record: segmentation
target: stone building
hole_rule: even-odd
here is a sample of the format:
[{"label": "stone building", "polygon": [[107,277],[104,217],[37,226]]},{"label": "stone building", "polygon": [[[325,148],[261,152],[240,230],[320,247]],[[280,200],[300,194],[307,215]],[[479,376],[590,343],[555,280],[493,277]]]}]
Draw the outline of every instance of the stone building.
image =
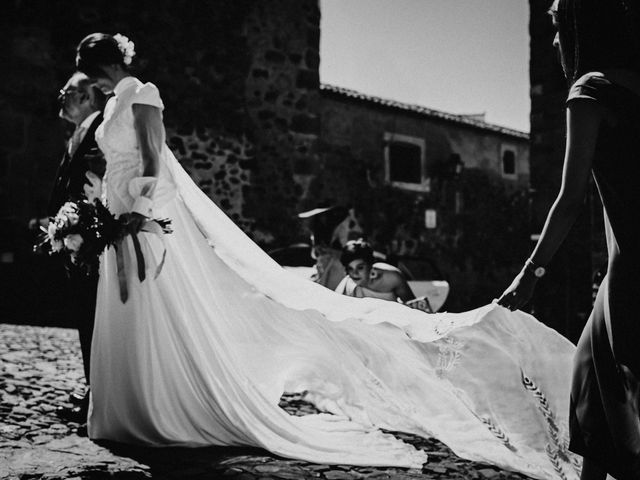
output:
[{"label": "stone building", "polygon": [[[455,309],[470,308],[493,298],[521,259],[517,238],[528,238],[526,191],[529,173],[526,135],[486,124],[480,120],[366,97],[336,87],[319,87],[320,10],[318,0],[142,0],[135,2],[64,0],[27,0],[7,3],[0,21],[6,41],[0,55],[0,210],[0,287],[4,293],[0,309],[7,317],[16,305],[31,305],[34,323],[55,316],[57,290],[48,285],[38,260],[30,253],[34,235],[25,228],[30,218],[42,217],[69,126],[57,117],[56,95],[73,70],[76,44],[88,33],[99,31],[125,34],[136,43],[135,75],[159,86],[166,108],[164,113],[169,145],[195,181],[239,225],[264,247],[285,245],[303,236],[296,212],[326,198],[353,204],[378,247],[389,252],[436,256],[457,290]],[[511,211],[520,212],[515,221],[508,219]]]},{"label": "stone building", "polygon": [[[335,86],[321,85],[319,159],[308,180],[305,203],[325,197],[354,207],[361,224],[377,248],[390,255],[426,257],[435,262],[452,285],[452,293],[446,308],[456,310],[474,307],[490,301],[509,283],[514,268],[526,254],[529,232],[528,227],[529,150],[527,134],[487,123],[477,116],[455,115],[426,108],[370,96]],[[511,245],[510,252],[504,255],[505,245]]]},{"label": "stone building", "polygon": [[528,189],[529,179],[529,157],[528,134],[485,122],[482,115],[457,115],[418,106],[366,95],[347,89],[329,85],[321,85],[321,125],[320,137],[322,153],[346,147],[356,156],[368,162],[372,170],[371,177],[403,189],[424,193],[430,192],[430,180],[440,177],[451,162],[459,171],[463,168],[480,169],[491,173],[500,178],[511,188]]}]

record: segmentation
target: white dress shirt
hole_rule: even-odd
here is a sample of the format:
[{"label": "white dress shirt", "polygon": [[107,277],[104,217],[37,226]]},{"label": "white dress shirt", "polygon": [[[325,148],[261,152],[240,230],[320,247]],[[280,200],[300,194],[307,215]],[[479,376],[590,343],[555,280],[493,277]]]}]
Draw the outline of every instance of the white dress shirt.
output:
[{"label": "white dress shirt", "polygon": [[86,117],[76,129],[73,134],[68,143],[68,151],[70,155],[74,154],[78,147],[82,142],[87,132],[95,118],[99,115],[100,111],[95,111]]}]

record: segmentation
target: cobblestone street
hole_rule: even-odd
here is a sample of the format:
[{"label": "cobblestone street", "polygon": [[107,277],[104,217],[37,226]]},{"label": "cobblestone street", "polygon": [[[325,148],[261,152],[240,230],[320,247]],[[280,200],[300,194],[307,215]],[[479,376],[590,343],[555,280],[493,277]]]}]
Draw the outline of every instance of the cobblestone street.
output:
[{"label": "cobblestone street", "polygon": [[[421,470],[320,465],[275,457],[262,450],[247,448],[217,448],[182,449],[176,448],[151,449],[119,444],[97,444],[77,434],[78,425],[61,422],[55,414],[56,406],[65,405],[70,393],[84,382],[76,331],[67,329],[31,327],[0,324],[0,390],[2,394],[0,406],[0,478],[13,480],[106,479],[134,480],[141,479],[210,479],[221,478],[252,479],[300,479],[315,478],[331,480],[346,479],[524,479],[528,477],[502,471],[491,466],[470,462],[457,458],[440,442],[402,434],[396,435],[429,453],[429,463]],[[302,415],[314,412],[313,407],[294,395],[282,397],[281,406],[291,414]]]}]

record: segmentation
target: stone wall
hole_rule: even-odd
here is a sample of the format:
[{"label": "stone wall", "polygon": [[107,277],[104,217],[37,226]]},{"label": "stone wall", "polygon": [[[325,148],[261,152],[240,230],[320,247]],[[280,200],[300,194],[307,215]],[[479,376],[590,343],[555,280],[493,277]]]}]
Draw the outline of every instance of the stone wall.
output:
[{"label": "stone wall", "polygon": [[251,232],[253,228],[253,222],[245,216],[243,211],[245,190],[249,184],[251,172],[251,166],[255,161],[255,147],[244,135],[238,137],[221,135],[211,129],[198,129],[191,132],[180,134],[176,128],[170,128],[167,132],[169,145],[181,161],[182,166],[189,172],[192,178],[206,194],[216,202],[234,222],[246,231]]},{"label": "stone wall", "polygon": [[319,67],[320,11],[316,0],[269,0],[256,3],[247,17],[246,26],[251,63],[245,89],[248,116],[255,126],[256,159],[252,166],[251,186],[245,189],[245,214],[254,220],[257,239],[267,242],[285,244],[298,236],[299,223],[296,214],[300,198],[305,193],[304,182],[317,158],[317,143],[319,131]]}]

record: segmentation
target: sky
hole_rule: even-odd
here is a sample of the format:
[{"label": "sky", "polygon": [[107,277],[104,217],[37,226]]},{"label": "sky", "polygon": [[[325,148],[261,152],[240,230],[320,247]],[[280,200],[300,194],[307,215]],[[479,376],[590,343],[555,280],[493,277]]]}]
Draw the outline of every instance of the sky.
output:
[{"label": "sky", "polygon": [[355,90],[363,93],[458,114],[486,113],[486,121],[522,131],[530,131],[528,0],[320,0],[321,11],[320,72],[321,82]]}]

